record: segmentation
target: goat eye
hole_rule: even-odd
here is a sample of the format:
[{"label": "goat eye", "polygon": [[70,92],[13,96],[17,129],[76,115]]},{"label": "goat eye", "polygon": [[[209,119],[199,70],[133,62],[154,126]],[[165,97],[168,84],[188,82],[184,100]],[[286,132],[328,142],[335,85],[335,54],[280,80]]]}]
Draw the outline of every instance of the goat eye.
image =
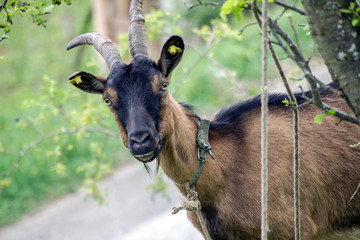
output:
[{"label": "goat eye", "polygon": [[162,82],[161,90],[166,91],[168,87],[168,83],[164,82],[163,84]]},{"label": "goat eye", "polygon": [[104,98],[104,102],[108,105],[106,106],[110,106],[112,104],[111,100],[107,99],[109,98]]}]

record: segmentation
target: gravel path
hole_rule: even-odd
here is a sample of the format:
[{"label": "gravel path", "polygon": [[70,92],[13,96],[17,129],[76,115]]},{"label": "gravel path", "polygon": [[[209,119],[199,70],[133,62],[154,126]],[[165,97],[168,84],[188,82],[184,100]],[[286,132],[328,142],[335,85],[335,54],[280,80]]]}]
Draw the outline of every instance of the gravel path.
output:
[{"label": "gravel path", "polygon": [[203,239],[201,235],[192,225],[187,218],[186,213],[183,211],[175,215],[171,215],[171,208],[179,205],[179,198],[180,194],[171,182],[168,192],[171,198],[171,202],[158,196],[153,202],[151,199],[150,193],[143,187],[153,181],[145,172],[142,165],[136,162],[119,170],[117,174],[105,180],[101,185],[108,193],[108,206],[101,206],[95,201],[91,199],[84,200],[84,192],[80,192],[70,195],[51,203],[44,207],[37,213],[31,216],[26,216],[19,222],[0,231],[0,240],[78,240],[82,239],[91,240],[163,240],[161,239],[183,240],[187,239],[198,240]]}]

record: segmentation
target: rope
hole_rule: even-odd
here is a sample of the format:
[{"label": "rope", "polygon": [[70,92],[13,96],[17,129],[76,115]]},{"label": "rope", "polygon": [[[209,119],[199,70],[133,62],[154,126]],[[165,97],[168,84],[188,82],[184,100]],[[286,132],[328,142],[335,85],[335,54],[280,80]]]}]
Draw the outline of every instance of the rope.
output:
[{"label": "rope", "polygon": [[261,96],[261,210],[261,240],[268,240],[268,233],[269,229],[268,224],[268,125],[268,102],[267,79],[267,57],[268,35],[267,29],[268,23],[268,16],[267,12],[268,6],[268,0],[262,0],[262,7],[263,11],[261,28],[262,32],[262,78],[261,89],[262,87]]},{"label": "rope", "polygon": [[190,187],[190,183],[188,181],[184,186],[187,192],[187,197],[185,198],[180,199],[180,202],[181,206],[179,207],[173,207],[173,211],[172,213],[173,215],[184,209],[188,211],[195,211],[197,215],[200,224],[206,240],[211,240],[211,238],[208,231],[203,217],[201,213],[201,204],[199,200],[198,199],[198,194],[195,190],[194,187]]},{"label": "rope", "polygon": [[294,211],[295,233],[295,240],[299,240],[301,239],[300,234],[300,171],[299,142],[299,121],[298,110],[296,107],[294,110],[293,120],[294,124],[294,178]]},{"label": "rope", "polygon": [[300,227],[300,180],[299,182],[300,175],[299,171],[300,167],[300,163],[299,150],[300,147],[299,142],[299,118],[297,101],[290,87],[274,50],[271,42],[269,42],[269,49],[273,58],[277,68],[285,86],[290,99],[291,104],[293,112],[293,128],[294,150],[293,160],[294,176],[293,188],[294,190],[294,215],[295,233],[294,231],[295,236],[295,240],[301,240]]}]

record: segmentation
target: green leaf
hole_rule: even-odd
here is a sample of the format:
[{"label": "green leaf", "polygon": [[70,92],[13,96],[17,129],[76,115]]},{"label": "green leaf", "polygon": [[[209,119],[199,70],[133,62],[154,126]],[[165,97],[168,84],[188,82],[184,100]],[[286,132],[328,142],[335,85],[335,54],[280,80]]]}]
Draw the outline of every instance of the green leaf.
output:
[{"label": "green leaf", "polygon": [[59,162],[54,165],[56,166],[53,166],[51,170],[55,172],[56,174],[61,175],[66,175],[66,167],[67,169],[66,165],[65,165],[61,162]]},{"label": "green leaf", "polygon": [[357,143],[353,145],[350,145],[351,148],[352,146],[352,148],[360,146],[360,142]]},{"label": "green leaf", "polygon": [[348,14],[352,13],[352,11],[348,9],[341,9],[340,11],[344,13],[348,13]]},{"label": "green leaf", "polygon": [[355,7],[355,2],[350,2],[349,9],[353,10]]},{"label": "green leaf", "polygon": [[52,3],[52,4],[56,5],[60,5],[61,4],[61,0],[53,0]]},{"label": "green leaf", "polygon": [[51,5],[53,4],[46,6],[42,8],[42,11],[45,13],[52,13],[50,12],[54,9],[55,5]]},{"label": "green leaf", "polygon": [[240,23],[242,18],[242,11],[243,9],[239,6],[238,6],[234,8],[233,11],[235,16],[238,23]]},{"label": "green leaf", "polygon": [[221,16],[225,17],[226,15],[230,14],[234,7],[234,4],[236,4],[236,0],[227,0],[222,6],[221,8],[220,15]]},{"label": "green leaf", "polygon": [[1,142],[0,143],[0,152],[5,152],[5,148],[3,146]]},{"label": "green leaf", "polygon": [[317,115],[316,115],[314,119],[314,123],[321,124],[324,118],[325,114],[321,113]]},{"label": "green leaf", "polygon": [[328,116],[329,115],[335,115],[336,113],[336,111],[334,110],[330,110],[326,112]]},{"label": "green leaf", "polygon": [[0,188],[4,188],[9,186],[11,182],[11,179],[9,178],[4,178],[6,179],[2,179],[0,182]]},{"label": "green leaf", "polygon": [[290,104],[290,103],[288,99],[285,99],[281,102],[284,103],[287,108]]},{"label": "green leaf", "polygon": [[352,26],[354,26],[354,27],[358,25],[360,21],[360,19],[358,18],[353,18],[352,21]]}]

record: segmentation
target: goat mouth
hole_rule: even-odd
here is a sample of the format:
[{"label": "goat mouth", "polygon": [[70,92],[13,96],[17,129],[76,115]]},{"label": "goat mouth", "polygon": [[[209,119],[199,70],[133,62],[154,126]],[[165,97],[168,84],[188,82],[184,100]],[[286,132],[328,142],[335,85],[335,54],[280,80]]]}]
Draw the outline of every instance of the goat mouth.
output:
[{"label": "goat mouth", "polygon": [[157,150],[153,150],[153,151],[143,154],[135,155],[133,155],[136,159],[142,162],[149,162],[155,159],[157,155],[156,153],[155,155],[156,151]]},{"label": "goat mouth", "polygon": [[152,161],[157,158],[162,148],[162,141],[160,138],[158,145],[154,147],[154,149],[146,153],[140,154],[134,154],[134,152],[130,150],[131,153],[133,157],[134,157],[139,161],[145,163],[151,162]]}]

